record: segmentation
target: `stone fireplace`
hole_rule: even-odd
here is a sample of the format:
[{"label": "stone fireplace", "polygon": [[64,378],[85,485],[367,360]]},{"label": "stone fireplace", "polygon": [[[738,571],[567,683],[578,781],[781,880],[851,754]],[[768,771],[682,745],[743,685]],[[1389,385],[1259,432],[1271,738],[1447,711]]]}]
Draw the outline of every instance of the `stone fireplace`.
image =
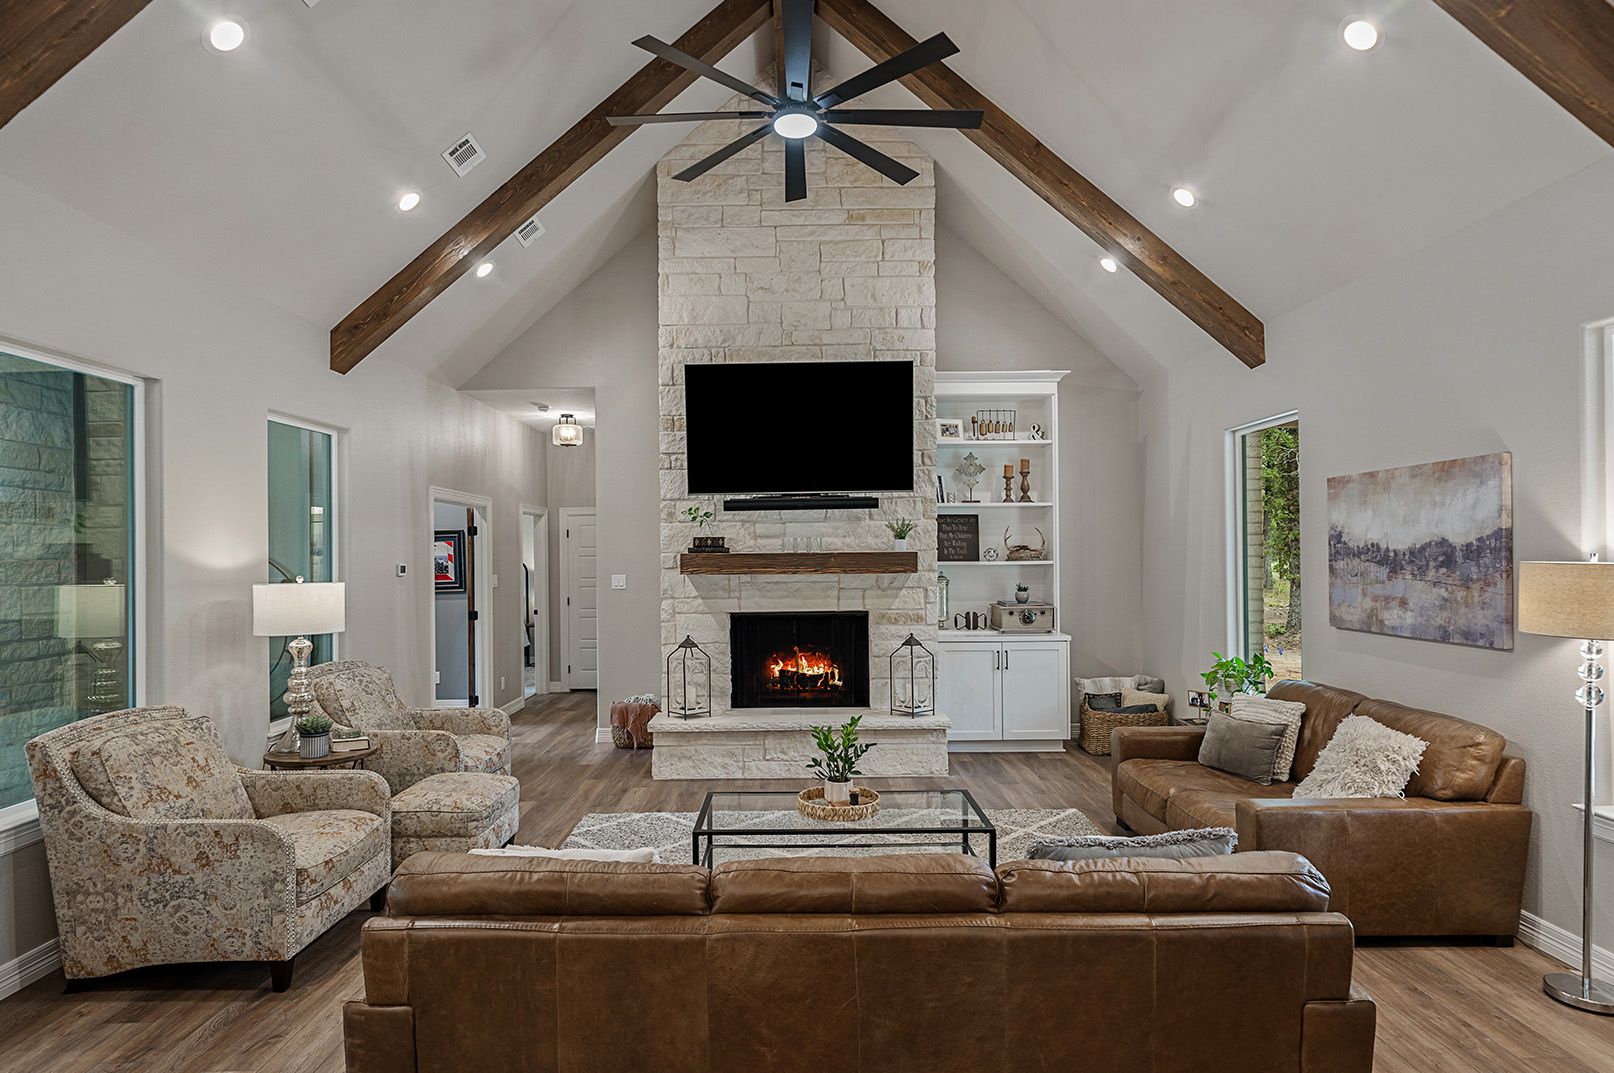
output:
[{"label": "stone fireplace", "polygon": [[730,705],[732,709],[842,707],[863,708],[869,706],[868,612],[790,612],[730,613],[731,689]]}]

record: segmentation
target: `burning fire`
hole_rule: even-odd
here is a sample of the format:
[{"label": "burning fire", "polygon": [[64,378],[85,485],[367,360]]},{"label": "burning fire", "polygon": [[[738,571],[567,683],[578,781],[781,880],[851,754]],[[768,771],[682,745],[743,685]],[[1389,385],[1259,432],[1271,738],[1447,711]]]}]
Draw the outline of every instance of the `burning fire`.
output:
[{"label": "burning fire", "polygon": [[767,660],[767,675],[770,685],[776,688],[823,688],[838,687],[842,685],[841,673],[838,665],[825,654],[812,651],[803,652],[798,646],[791,654],[776,653]]}]

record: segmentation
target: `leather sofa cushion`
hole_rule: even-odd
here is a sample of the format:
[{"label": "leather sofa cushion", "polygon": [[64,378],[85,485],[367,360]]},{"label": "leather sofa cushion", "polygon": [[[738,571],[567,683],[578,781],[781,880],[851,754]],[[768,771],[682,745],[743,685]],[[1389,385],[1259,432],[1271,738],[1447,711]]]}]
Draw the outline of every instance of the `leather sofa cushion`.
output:
[{"label": "leather sofa cushion", "polygon": [[701,915],[708,911],[706,870],[692,865],[648,864],[499,856],[494,857],[444,852],[426,852],[409,856],[395,874],[388,892],[388,914],[395,916],[476,916],[513,917]]},{"label": "leather sofa cushion", "polygon": [[1303,716],[1290,778],[1297,783],[1311,772],[1319,755],[1343,720],[1355,712],[1359,704],[1368,698],[1356,692],[1309,681],[1279,681],[1266,692],[1269,699],[1304,703],[1307,709]]},{"label": "leather sofa cushion", "polygon": [[1233,792],[1214,790],[1185,790],[1174,795],[1168,800],[1164,821],[1169,829],[1178,830],[1206,827],[1236,827],[1236,807],[1240,800],[1255,798],[1272,799],[1286,799],[1291,797],[1295,783],[1264,785],[1250,783],[1243,791]]},{"label": "leather sofa cushion", "polygon": [[265,822],[292,838],[299,904],[310,902],[376,856],[390,852],[384,820],[374,814],[355,810],[327,810],[288,813],[266,818]]},{"label": "leather sofa cushion", "polygon": [[1429,744],[1404,792],[1407,798],[1423,797],[1448,801],[1484,800],[1495,778],[1506,746],[1506,738],[1487,728],[1455,717],[1369,698],[1358,705],[1356,712],[1391,728],[1424,740]]},{"label": "leather sofa cushion", "polygon": [[1069,862],[1019,861],[999,867],[1000,907],[1006,913],[1201,913],[1322,912],[1328,910],[1329,888],[1321,873],[1301,856],[1283,852],[1254,852],[1223,856],[1177,860],[1147,859],[1094,860]]},{"label": "leather sofa cushion", "polygon": [[977,858],[951,854],[899,854],[859,858],[805,857],[726,862],[717,866],[711,878],[713,912],[729,914],[764,913],[880,914],[968,913],[993,911],[997,901],[997,881],[991,869]]},{"label": "leather sofa cushion", "polygon": [[[1186,760],[1165,760],[1140,758],[1122,761],[1116,776],[1123,795],[1136,803],[1155,818],[1163,821],[1167,820],[1167,802],[1177,794],[1190,791],[1209,791],[1235,797],[1288,797],[1294,785],[1287,783],[1266,786]],[[1219,823],[1208,826],[1232,826]]]}]

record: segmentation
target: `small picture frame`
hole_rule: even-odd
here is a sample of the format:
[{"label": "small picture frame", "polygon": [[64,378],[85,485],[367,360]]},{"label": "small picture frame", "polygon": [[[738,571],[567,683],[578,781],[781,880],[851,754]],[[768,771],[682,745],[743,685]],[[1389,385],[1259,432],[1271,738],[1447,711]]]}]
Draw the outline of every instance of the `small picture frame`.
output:
[{"label": "small picture frame", "polygon": [[434,535],[433,556],[433,567],[435,591],[441,593],[462,593],[466,591],[466,581],[464,565],[464,552],[465,530],[437,530]]},{"label": "small picture frame", "polygon": [[964,420],[956,418],[937,418],[936,423],[938,441],[961,441],[965,439],[964,428]]}]

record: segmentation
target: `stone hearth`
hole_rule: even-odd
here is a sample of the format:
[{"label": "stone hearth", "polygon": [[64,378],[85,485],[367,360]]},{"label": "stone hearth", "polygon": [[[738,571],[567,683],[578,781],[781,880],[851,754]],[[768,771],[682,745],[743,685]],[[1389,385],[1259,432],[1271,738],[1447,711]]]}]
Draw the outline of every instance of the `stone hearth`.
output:
[{"label": "stone hearth", "polygon": [[[806,762],[817,753],[808,727],[840,722],[855,713],[804,710],[799,712],[731,713],[686,721],[659,714],[649,724],[654,737],[652,772],[657,779],[799,779],[805,787],[810,780]],[[861,740],[877,744],[858,766],[869,777],[946,775],[948,771],[947,734],[951,721],[942,716],[912,718],[885,713],[864,713],[860,729]]]}]

